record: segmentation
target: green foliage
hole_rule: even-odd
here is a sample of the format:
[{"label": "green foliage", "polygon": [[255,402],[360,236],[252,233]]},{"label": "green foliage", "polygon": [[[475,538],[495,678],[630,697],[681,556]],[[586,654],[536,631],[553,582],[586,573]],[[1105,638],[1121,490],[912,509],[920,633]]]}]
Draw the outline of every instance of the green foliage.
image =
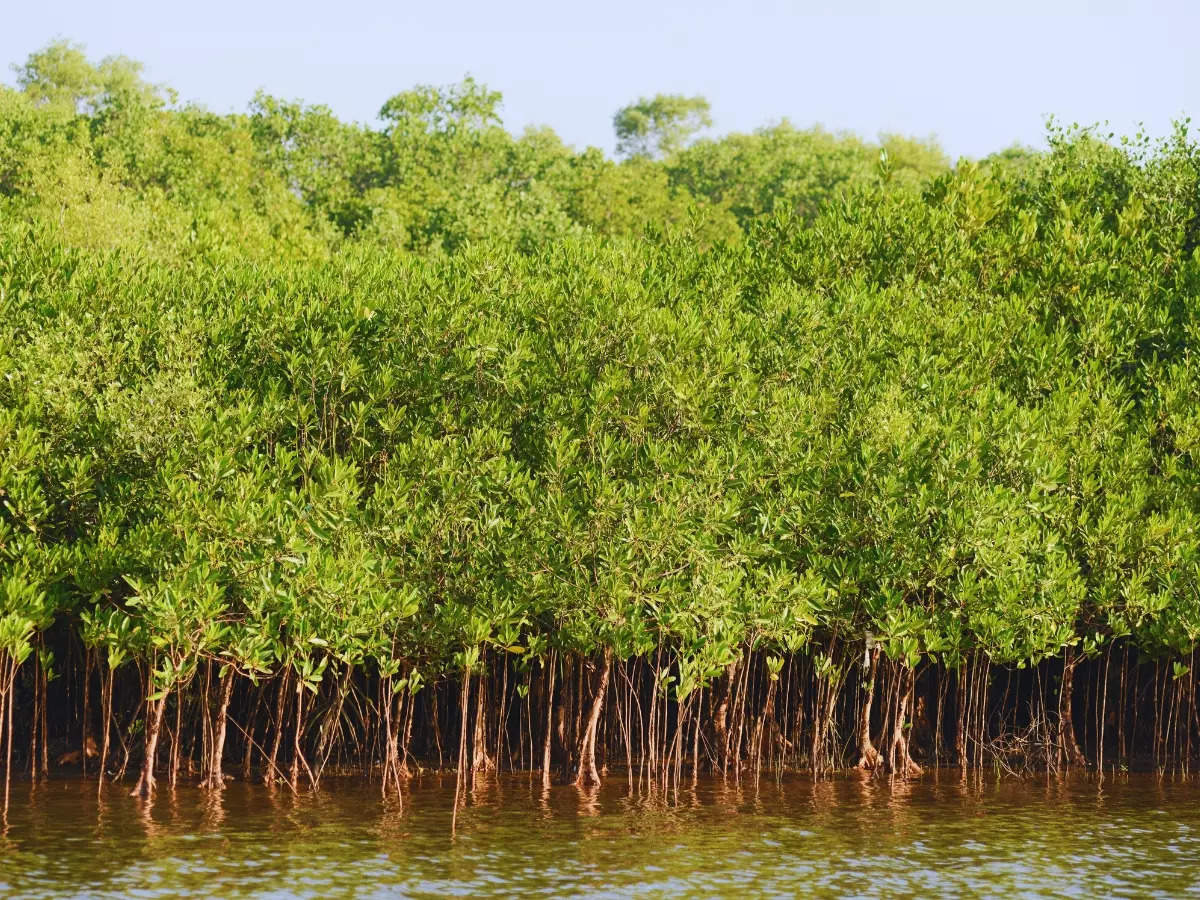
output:
[{"label": "green foliage", "polygon": [[498,124],[499,96],[473,82],[401,93],[384,104],[381,130],[340,123],[325,109],[258,96],[248,117],[166,106],[117,77],[124,63],[90,68],[74,48],[54,44],[0,98],[0,651],[21,659],[56,618],[70,620],[113,666],[137,659],[165,692],[210,660],[254,677],[287,670],[312,690],[331,666],[365,666],[410,689],[505,653],[540,662],[553,650],[628,657],[670,653],[677,698],[712,680],[747,646],[767,652],[770,678],[793,652],[834,668],[829,643],[874,636],[892,659],[958,661],[973,651],[1018,664],[1128,636],[1147,654],[1189,654],[1200,634],[1200,375],[1193,351],[1200,327],[1200,153],[1183,129],[1164,145],[1110,143],[1089,132],[1054,132],[1050,153],[950,168],[935,145],[886,137],[878,144],[785,126],[681,147],[685,122],[702,120],[706,106],[655,99],[628,133],[667,161],[574,152],[546,130],[513,137]]},{"label": "green foliage", "polygon": [[786,122],[748,134],[731,134],[719,139],[698,141],[669,160],[666,167],[673,186],[729,210],[744,229],[758,219],[781,213],[812,220],[828,206],[858,192],[885,186],[890,190],[919,191],[925,183],[949,170],[949,162],[934,141],[922,142],[885,135],[878,144],[866,143],[851,135],[834,135],[820,128],[799,130]]},{"label": "green foliage", "polygon": [[82,47],[60,39],[32,54],[23,66],[15,66],[18,87],[37,104],[93,115],[98,114],[115,106],[141,105],[155,107],[164,104],[164,91],[157,86],[145,82],[141,75],[142,65],[123,56],[111,56],[94,65],[88,61]]},{"label": "green foliage", "polygon": [[666,157],[677,153],[696,132],[711,125],[710,106],[706,98],[659,94],[651,98],[641,98],[636,102],[623,107],[614,114],[613,125],[617,140],[617,152],[626,157]]}]

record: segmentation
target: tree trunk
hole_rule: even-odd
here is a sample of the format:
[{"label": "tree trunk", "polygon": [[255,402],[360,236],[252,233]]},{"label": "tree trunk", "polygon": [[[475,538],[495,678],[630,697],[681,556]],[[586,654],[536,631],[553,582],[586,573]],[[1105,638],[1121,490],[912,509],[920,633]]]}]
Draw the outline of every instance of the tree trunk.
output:
[{"label": "tree trunk", "polygon": [[768,684],[766,699],[755,727],[752,750],[756,777],[761,770],[764,753],[775,748],[782,741],[782,735],[774,716],[775,701],[778,682],[772,679]]},{"label": "tree trunk", "polygon": [[899,696],[894,724],[891,752],[891,770],[894,775],[903,778],[917,777],[922,774],[922,769],[910,755],[909,740],[905,730],[906,721],[912,708],[915,679],[914,670],[904,663],[900,675]]},{"label": "tree trunk", "polygon": [[267,767],[264,777],[264,782],[273,785],[280,773],[277,767],[278,753],[281,745],[284,729],[284,714],[290,670],[285,670],[281,677],[278,689],[276,706],[275,729]]},{"label": "tree trunk", "polygon": [[465,770],[466,762],[468,721],[469,713],[470,668],[464,668],[460,706],[461,710],[460,733],[457,757],[457,765],[454,804],[452,814],[452,838],[456,830],[457,814],[460,802],[460,798],[464,790],[466,774]]},{"label": "tree trunk", "polygon": [[233,681],[233,669],[229,668],[221,680],[221,691],[218,711],[214,727],[207,774],[202,786],[211,790],[222,790],[224,786],[223,765],[223,751],[227,731],[228,709],[232,695]]},{"label": "tree trunk", "polygon": [[1074,672],[1079,659],[1073,648],[1069,647],[1064,650],[1064,660],[1059,699],[1059,757],[1069,766],[1087,767],[1086,757],[1077,743],[1073,720],[1072,703]]},{"label": "tree trunk", "polygon": [[102,786],[105,779],[110,737],[114,672],[110,662],[108,667],[107,674],[102,684],[102,744],[99,763],[98,785]]},{"label": "tree trunk", "polygon": [[580,735],[578,749],[579,766],[575,782],[576,786],[591,785],[599,785],[601,780],[596,764],[596,739],[603,702],[607,689],[612,665],[612,649],[605,648],[597,685],[594,690],[588,716]]},{"label": "tree trunk", "polygon": [[149,799],[153,794],[155,785],[154,770],[157,745],[167,698],[165,694],[157,700],[149,700],[147,704],[147,719],[144,746],[145,754],[139,779],[131,795]]},{"label": "tree trunk", "polygon": [[253,738],[255,731],[255,724],[265,691],[264,687],[260,686],[255,689],[255,700],[249,714],[245,719],[246,724],[243,733],[244,742],[243,747],[242,776],[244,781],[250,782],[252,774],[252,760],[255,743]]},{"label": "tree trunk", "polygon": [[877,647],[868,651],[867,681],[867,692],[859,713],[858,736],[860,755],[856,768],[866,771],[874,771],[880,768],[883,762],[882,756],[874,745],[871,736],[871,719],[877,672],[879,651]]},{"label": "tree trunk", "polygon": [[729,744],[729,736],[728,715],[734,687],[740,661],[740,657],[734,659],[728,666],[722,679],[720,693],[716,703],[713,715],[713,731],[715,739],[715,745],[721,754],[723,770],[727,770],[728,766]]},{"label": "tree trunk", "polygon": [[486,703],[488,678],[486,672],[481,672],[476,692],[476,709],[474,720],[472,759],[472,770],[473,774],[491,771],[496,764],[488,752],[487,741],[487,710]]},{"label": "tree trunk", "polygon": [[543,785],[549,786],[551,776],[554,698],[556,665],[553,650],[549,657],[547,674],[546,705],[546,721],[542,760],[542,769]]}]

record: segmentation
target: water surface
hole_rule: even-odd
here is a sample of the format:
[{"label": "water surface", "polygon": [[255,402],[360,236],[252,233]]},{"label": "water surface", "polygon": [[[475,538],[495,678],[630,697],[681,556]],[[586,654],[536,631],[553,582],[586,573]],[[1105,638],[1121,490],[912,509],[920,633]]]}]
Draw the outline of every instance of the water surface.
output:
[{"label": "water surface", "polygon": [[736,788],[709,781],[679,792],[677,803],[633,794],[619,776],[592,793],[512,776],[480,785],[460,811],[451,836],[453,777],[416,780],[402,807],[379,799],[377,786],[356,782],[326,782],[316,795],[233,783],[218,801],[193,788],[161,791],[150,809],[117,787],[98,796],[95,783],[59,779],[36,787],[16,782],[0,852],[0,895],[16,897],[370,897],[462,895],[719,896],[1200,896],[1200,785],[1133,776],[1115,781],[1013,781],[964,785],[952,774],[899,785],[848,778],[825,781],[765,779]]}]

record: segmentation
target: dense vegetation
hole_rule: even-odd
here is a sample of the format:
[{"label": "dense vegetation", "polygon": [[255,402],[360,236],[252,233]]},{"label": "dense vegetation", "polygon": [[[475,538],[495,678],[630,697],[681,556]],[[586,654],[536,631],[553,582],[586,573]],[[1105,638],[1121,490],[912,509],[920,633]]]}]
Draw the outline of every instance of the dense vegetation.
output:
[{"label": "dense vegetation", "polygon": [[1183,126],[1162,144],[1051,129],[1048,152],[1015,150],[952,167],[934,144],[889,137],[879,143],[781,124],[750,134],[695,140],[708,108],[697,98],[642,99],[614,117],[625,160],[568,148],[548,129],[512,137],[498,120],[499,97],[475,82],[403,92],[384,103],[378,129],[342,123],[327,110],[259,95],[245,116],[181,106],[121,57],[94,64],[68,44],[33,55],[0,97],[0,714],[6,768],[44,773],[61,747],[106,777],[140,765],[139,792],[193,771],[216,789],[228,767],[297,785],[329,769],[367,771],[396,793],[417,764],[552,771],[587,784],[618,763],[646,782],[667,783],[684,771],[859,765],[907,776],[922,757],[964,766],[1188,764],[1200,733],[1194,653],[1200,634],[1200,149]]}]

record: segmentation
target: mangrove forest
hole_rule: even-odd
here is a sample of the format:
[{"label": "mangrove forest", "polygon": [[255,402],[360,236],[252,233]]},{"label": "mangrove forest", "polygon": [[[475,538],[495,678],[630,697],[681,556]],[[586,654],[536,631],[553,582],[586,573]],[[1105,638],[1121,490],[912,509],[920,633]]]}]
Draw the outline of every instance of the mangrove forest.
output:
[{"label": "mangrove forest", "polygon": [[328,109],[258,93],[244,113],[216,114],[145,80],[137,63],[57,41],[31,56],[0,91],[0,761],[6,785],[71,767],[144,796],[182,782],[218,791],[233,777],[304,791],[335,775],[358,775],[397,799],[420,771],[456,771],[460,786],[496,771],[588,786],[612,779],[663,792],[700,774],[732,780],[853,768],[901,780],[938,766],[969,772],[1188,771],[1200,755],[1200,147],[1183,120],[1166,139],[1049,122],[1045,145],[952,162],[932,139],[863,138],[779,121],[753,132],[705,137],[710,108],[701,97],[642,97],[614,115],[618,155],[567,146],[551,129],[505,130],[500,95],[474,80],[396,93],[371,125],[342,122]]}]

